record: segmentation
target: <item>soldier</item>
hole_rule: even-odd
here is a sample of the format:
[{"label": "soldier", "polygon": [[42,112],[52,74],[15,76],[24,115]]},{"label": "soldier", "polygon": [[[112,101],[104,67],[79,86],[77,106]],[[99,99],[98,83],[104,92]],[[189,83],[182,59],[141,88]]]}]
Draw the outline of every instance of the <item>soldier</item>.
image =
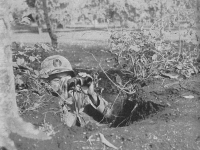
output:
[{"label": "soldier", "polygon": [[111,113],[112,111],[107,101],[106,101],[99,95],[94,91],[94,85],[93,80],[91,76],[85,73],[80,73],[76,76],[69,61],[64,57],[59,55],[54,55],[49,57],[48,57],[42,62],[41,67],[40,76],[48,82],[53,90],[53,92],[57,94],[61,98],[61,102],[60,104],[62,107],[63,112],[63,116],[62,118],[65,124],[66,124],[70,127],[74,125],[78,122],[81,126],[83,126],[87,123],[85,119],[83,117],[87,115],[84,112],[85,106],[90,105],[99,112],[104,115],[105,119],[111,117]]}]

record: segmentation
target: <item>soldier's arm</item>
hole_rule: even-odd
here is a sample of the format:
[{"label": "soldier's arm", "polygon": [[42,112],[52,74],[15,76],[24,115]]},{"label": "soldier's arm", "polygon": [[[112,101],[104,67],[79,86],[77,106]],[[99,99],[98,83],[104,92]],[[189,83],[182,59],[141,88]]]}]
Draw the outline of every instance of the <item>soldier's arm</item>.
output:
[{"label": "soldier's arm", "polygon": [[88,89],[88,95],[91,101],[91,105],[98,111],[104,115],[104,117],[108,118],[111,117],[112,113],[112,109],[110,107],[109,103],[101,96],[97,94],[94,90],[94,85],[92,82],[90,86]]},{"label": "soldier's arm", "polygon": [[[79,76],[83,78],[84,82],[83,80],[84,85],[83,83],[82,88],[83,93],[87,94],[88,95],[91,102],[91,105],[98,111],[104,115],[104,117],[108,117],[107,118],[111,116],[112,110],[109,105],[108,102],[99,95],[94,91],[94,82],[92,81],[92,77],[89,75],[85,73],[79,73]],[[91,80],[88,80],[89,79]]]}]

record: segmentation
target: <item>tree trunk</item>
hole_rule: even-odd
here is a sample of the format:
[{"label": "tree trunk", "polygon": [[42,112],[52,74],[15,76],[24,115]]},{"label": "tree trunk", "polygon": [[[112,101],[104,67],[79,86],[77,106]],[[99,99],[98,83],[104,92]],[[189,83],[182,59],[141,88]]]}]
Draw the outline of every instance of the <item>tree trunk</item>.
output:
[{"label": "tree trunk", "polygon": [[160,16],[161,20],[160,25],[160,38],[162,38],[163,34],[164,27],[163,26],[163,4],[162,0],[160,0]]},{"label": "tree trunk", "polygon": [[16,149],[13,141],[9,138],[9,135],[12,131],[12,133],[16,133],[24,137],[38,139],[51,139],[47,135],[42,132],[33,128],[35,127],[30,123],[25,122],[19,115],[18,110],[18,108],[16,102],[16,96],[14,82],[14,77],[12,63],[12,55],[10,47],[10,31],[8,13],[8,7],[7,0],[2,1],[2,0],[0,2],[0,57],[0,149],[16,150],[14,149]]},{"label": "tree trunk", "polygon": [[52,45],[54,48],[57,48],[58,44],[57,39],[57,37],[53,30],[50,19],[48,15],[47,0],[42,0],[44,14],[45,22],[46,22],[47,30],[51,39]]},{"label": "tree trunk", "polygon": [[41,20],[38,8],[36,5],[36,18],[35,16],[36,20],[38,29],[38,33],[39,35],[42,34],[42,27]]},{"label": "tree trunk", "polygon": [[37,15],[36,23],[37,21],[38,34],[41,35],[42,33],[42,27],[41,22],[39,17]]}]

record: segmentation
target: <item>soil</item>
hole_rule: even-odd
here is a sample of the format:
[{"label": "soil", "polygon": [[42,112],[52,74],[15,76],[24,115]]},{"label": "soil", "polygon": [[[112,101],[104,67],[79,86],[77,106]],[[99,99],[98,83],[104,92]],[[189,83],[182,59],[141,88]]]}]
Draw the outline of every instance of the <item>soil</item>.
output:
[{"label": "soil", "polygon": [[[51,124],[53,127],[55,132],[51,140],[43,141],[34,140],[21,137],[18,135],[13,133],[9,136],[15,143],[18,150],[63,150],[98,149],[113,149],[103,144],[99,137],[99,133],[102,133],[108,141],[118,148],[124,150],[151,150],[171,149],[178,150],[176,149],[187,150],[191,149],[198,150],[200,147],[200,129],[199,131],[200,123],[200,76],[198,75],[192,78],[180,82],[180,84],[175,84],[170,86],[175,81],[167,79],[163,86],[161,80],[155,80],[142,88],[142,96],[145,104],[150,103],[147,105],[143,105],[138,102],[138,106],[130,118],[130,113],[124,117],[128,121],[122,125],[117,126],[116,121],[112,127],[104,124],[100,125],[95,122],[91,122],[82,128],[77,126],[69,128],[61,122],[59,110],[58,99],[50,95],[46,95],[43,99],[43,106],[33,111],[28,111],[23,113],[22,116],[25,120],[34,124],[37,128],[46,123]],[[108,101],[113,102],[117,94],[105,93],[102,94]],[[115,115],[119,114],[121,99],[119,98],[115,103],[114,107],[116,111],[113,111]],[[146,112],[145,106],[150,106],[151,104],[153,108],[164,106],[160,109],[150,112]],[[133,109],[135,105],[135,101],[128,101],[127,107],[125,104],[124,107],[125,109],[131,108]],[[143,112],[147,113],[143,113],[143,117],[138,117],[138,114]],[[184,96],[194,96],[190,98],[184,98]],[[164,85],[170,85],[165,88]]]},{"label": "soil", "polygon": [[[139,93],[139,99],[123,97],[123,95],[118,96],[119,92],[108,80],[99,68],[98,64],[90,54],[84,52],[82,48],[79,46],[71,48],[69,45],[63,44],[61,46],[64,51],[58,53],[69,58],[69,59],[77,72],[82,71],[91,72],[99,70],[101,80],[99,86],[104,88],[103,97],[108,101],[114,104],[113,120],[105,121],[101,124],[98,124],[98,118],[94,121],[92,121],[82,128],[75,126],[71,128],[68,127],[62,123],[59,110],[58,98],[49,94],[42,97],[38,96],[37,93],[32,93],[30,97],[27,97],[28,94],[18,96],[17,101],[19,107],[26,104],[28,105],[32,102],[42,102],[37,109],[24,111],[21,115],[24,120],[35,125],[36,128],[40,128],[45,124],[53,127],[52,140],[43,141],[25,138],[13,133],[10,134],[10,138],[14,141],[15,145],[18,150],[102,150],[114,149],[104,144],[100,139],[99,133],[102,133],[109,142],[119,149],[124,150],[196,150],[200,149],[200,75],[193,76],[192,78],[183,80],[179,82],[176,80],[166,79],[162,85],[162,79],[154,79],[143,85]],[[109,54],[102,51],[102,47],[95,46],[94,48],[92,47],[85,47],[86,50],[93,53],[99,61],[109,58]],[[120,71],[113,70],[112,62],[102,64],[111,78],[113,74],[117,72],[120,76]]]}]

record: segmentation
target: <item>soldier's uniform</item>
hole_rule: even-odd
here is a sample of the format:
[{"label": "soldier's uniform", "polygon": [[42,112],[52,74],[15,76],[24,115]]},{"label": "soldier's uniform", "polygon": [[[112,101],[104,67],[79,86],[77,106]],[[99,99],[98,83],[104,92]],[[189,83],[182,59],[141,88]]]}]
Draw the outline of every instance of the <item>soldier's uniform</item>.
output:
[{"label": "soldier's uniform", "polygon": [[[90,117],[84,113],[85,111],[85,106],[89,105],[89,104],[95,109],[106,117],[109,118],[111,115],[112,110],[110,108],[108,102],[99,95],[97,95],[97,102],[96,106],[92,101],[90,96],[89,95],[82,92],[82,88],[80,85],[76,85],[74,89],[69,90],[69,86],[68,84],[69,80],[74,79],[75,75],[71,65],[69,61],[64,57],[59,55],[55,55],[48,57],[42,62],[41,66],[40,77],[47,80],[51,86],[53,90],[60,98],[61,99],[60,104],[62,107],[63,111],[63,115],[62,119],[64,123],[65,123],[70,127],[76,124],[77,120],[78,120],[81,126],[83,126],[87,123],[88,119],[86,118]],[[79,73],[77,77],[84,78],[82,79],[87,78],[92,79],[92,77],[85,73]]]}]

